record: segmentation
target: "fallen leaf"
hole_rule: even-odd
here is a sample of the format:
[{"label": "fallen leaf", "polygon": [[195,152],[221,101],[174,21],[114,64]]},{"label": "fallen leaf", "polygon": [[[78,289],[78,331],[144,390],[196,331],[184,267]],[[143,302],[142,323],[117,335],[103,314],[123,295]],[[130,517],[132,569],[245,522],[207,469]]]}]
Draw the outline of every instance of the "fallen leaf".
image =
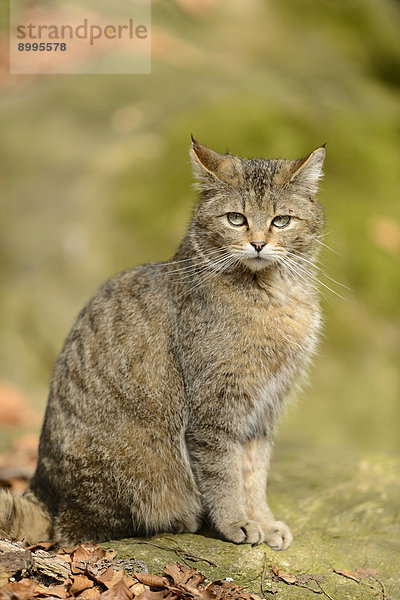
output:
[{"label": "fallen leaf", "polygon": [[36,551],[34,550],[42,550],[49,551],[49,550],[54,548],[58,545],[57,542],[53,541],[42,541],[44,542],[39,542],[33,545],[28,546],[27,545],[26,550]]},{"label": "fallen leaf", "polygon": [[124,570],[123,571],[123,579],[126,585],[127,585],[131,590],[132,586],[136,585],[136,580],[128,573]]},{"label": "fallen leaf", "polygon": [[15,582],[9,583],[0,589],[0,600],[31,600],[33,596],[36,585],[36,582],[28,579],[24,579],[19,582]]},{"label": "fallen leaf", "polygon": [[289,573],[284,572],[280,570],[277,566],[273,565],[271,568],[272,572],[280,579],[284,581],[285,583],[292,584],[297,583],[297,577]]},{"label": "fallen leaf", "polygon": [[69,554],[71,554],[71,558],[73,561],[80,562],[89,562],[92,557],[93,553],[88,548],[83,545],[79,545]]},{"label": "fallen leaf", "polygon": [[57,558],[61,559],[70,564],[72,562],[71,558],[69,554],[57,554],[56,557]]},{"label": "fallen leaf", "polygon": [[37,584],[35,588],[35,596],[43,596],[47,597],[52,596],[63,599],[67,597],[67,591],[65,585],[52,585],[48,586]]},{"label": "fallen leaf", "polygon": [[116,555],[116,551],[110,549],[106,549],[99,545],[95,544],[85,544],[80,547],[83,548],[91,554],[91,558],[96,562],[105,558],[112,560]]},{"label": "fallen leaf", "polygon": [[69,589],[70,593],[76,595],[86,589],[93,587],[94,583],[87,576],[83,575],[71,575],[72,584]]},{"label": "fallen leaf", "polygon": [[72,561],[71,564],[71,570],[72,574],[76,575],[83,574],[86,570],[87,566],[87,562],[85,561],[79,561],[81,562],[76,561]]},{"label": "fallen leaf", "polygon": [[201,582],[205,579],[196,569],[189,568],[179,563],[169,564],[164,568],[164,573],[168,576],[172,578],[173,582],[177,585],[182,583],[184,584],[188,583],[191,578],[196,578],[197,584]]},{"label": "fallen leaf", "polygon": [[130,588],[132,586],[136,584],[136,580],[122,569],[116,570],[111,566],[102,574],[95,576],[96,581],[100,582],[109,589],[113,588],[116,584],[123,580],[126,586]]},{"label": "fallen leaf", "polygon": [[356,573],[351,572],[347,570],[341,570],[333,569],[333,571],[337,574],[352,580],[358,583],[360,582],[359,578],[357,577]]},{"label": "fallen leaf", "polygon": [[77,548],[75,547],[69,548],[63,547],[61,547],[60,550],[61,553],[64,553],[69,555]]},{"label": "fallen leaf", "polygon": [[79,596],[79,600],[98,600],[100,597],[102,592],[101,592],[99,588],[95,587],[83,591]]},{"label": "fallen leaf", "polygon": [[217,580],[208,584],[206,588],[200,588],[200,593],[203,600],[223,599],[230,600],[236,599],[237,600],[260,600],[257,595],[244,592],[243,587],[236,584],[232,581],[222,580]]},{"label": "fallen leaf", "polygon": [[97,581],[108,587],[110,587],[111,586],[107,585],[112,579],[114,574],[114,570],[112,566],[111,565],[101,572],[100,574],[94,575],[93,570],[94,572],[93,566],[91,565],[88,570],[95,577]]},{"label": "fallen leaf", "polygon": [[357,576],[361,579],[371,578],[369,577],[376,578],[377,576],[377,569],[371,568],[357,568],[356,571]]},{"label": "fallen leaf", "polygon": [[140,583],[135,583],[134,585],[130,586],[130,589],[134,596],[137,596],[144,592],[145,590],[146,589],[144,584]]},{"label": "fallen leaf", "polygon": [[104,592],[100,596],[100,600],[133,600],[133,595],[132,593],[125,583],[123,579],[122,579],[117,583],[110,589]]},{"label": "fallen leaf", "polygon": [[146,587],[143,592],[138,595],[135,596],[135,600],[163,600],[169,594],[169,590],[157,591],[152,591]]},{"label": "fallen leaf", "polygon": [[195,586],[193,587],[198,587],[200,583],[202,583],[205,579],[205,578],[201,573],[197,572],[191,576],[190,581],[190,585]]},{"label": "fallen leaf", "polygon": [[135,573],[137,572],[133,573],[133,577],[139,581],[141,583],[151,587],[158,587],[162,588],[165,587],[165,583],[163,578],[159,576],[151,574],[143,573]]}]

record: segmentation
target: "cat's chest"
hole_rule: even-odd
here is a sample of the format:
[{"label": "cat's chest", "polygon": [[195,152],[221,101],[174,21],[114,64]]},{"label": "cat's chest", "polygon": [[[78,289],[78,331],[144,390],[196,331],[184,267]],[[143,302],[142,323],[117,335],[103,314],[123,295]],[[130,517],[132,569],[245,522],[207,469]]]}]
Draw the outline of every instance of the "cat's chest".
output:
[{"label": "cat's chest", "polygon": [[271,363],[279,363],[287,354],[300,353],[306,343],[314,328],[317,315],[316,307],[307,302],[290,299],[283,303],[279,303],[272,301],[268,304],[256,305],[247,309],[242,322],[240,334],[248,346],[248,351],[253,355],[267,356]]},{"label": "cat's chest", "polygon": [[[250,307],[242,320],[238,333],[239,337],[242,341],[242,351],[237,358],[242,367],[240,370],[249,382],[253,379],[260,384],[282,377],[285,369],[296,371],[301,364],[306,361],[315,344],[319,321],[319,313],[317,308],[306,302],[297,302],[290,300],[283,304],[271,302],[267,305]],[[290,373],[286,373],[287,378]]]},{"label": "cat's chest", "polygon": [[288,295],[283,302],[280,298],[254,301],[250,298],[226,300],[220,295],[219,302],[186,314],[187,320],[182,322],[181,352],[180,359],[186,389],[192,403],[194,413],[202,419],[219,419],[244,439],[263,433],[265,429],[273,426],[283,400],[306,365],[316,343],[320,318],[317,304],[300,297],[293,301]]},{"label": "cat's chest", "polygon": [[289,303],[283,306],[271,305],[263,310],[253,310],[248,316],[248,328],[242,331],[243,339],[243,351],[237,355],[237,391],[243,410],[242,432],[244,436],[251,436],[267,427],[273,427],[281,408],[281,404],[306,366],[315,348],[320,320],[318,308],[303,303],[293,304]]},{"label": "cat's chest", "polygon": [[253,300],[247,298],[241,301],[221,303],[215,307],[213,315],[207,314],[207,320],[200,317],[197,330],[191,344],[199,369],[198,374],[205,373],[213,380],[217,375],[222,376],[227,373],[242,386],[251,387],[257,386],[280,376],[284,369],[294,370],[305,361],[314,348],[320,320],[318,306],[301,298],[294,299],[287,297],[285,301],[272,299]]}]

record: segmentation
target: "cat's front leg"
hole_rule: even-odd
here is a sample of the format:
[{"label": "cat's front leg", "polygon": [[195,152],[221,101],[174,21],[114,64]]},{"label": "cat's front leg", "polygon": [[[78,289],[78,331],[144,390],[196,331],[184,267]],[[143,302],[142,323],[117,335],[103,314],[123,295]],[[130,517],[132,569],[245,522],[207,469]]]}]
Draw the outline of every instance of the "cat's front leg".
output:
[{"label": "cat's front leg", "polygon": [[259,544],[264,540],[264,533],[261,523],[248,516],[244,491],[242,466],[243,462],[243,450],[241,444],[228,438],[227,434],[220,431],[207,429],[202,431],[198,429],[195,434],[187,434],[187,441],[192,468],[201,494],[204,508],[216,530],[227,540],[238,544],[242,543]]},{"label": "cat's front leg", "polygon": [[247,441],[243,446],[244,451],[243,456],[243,472],[244,492],[246,500],[246,507],[248,516],[261,524],[263,531],[263,541],[276,550],[283,550],[289,547],[292,542],[293,537],[289,528],[284,522],[275,520],[267,502],[267,477],[270,463],[271,447],[270,441],[265,437],[259,437]]}]

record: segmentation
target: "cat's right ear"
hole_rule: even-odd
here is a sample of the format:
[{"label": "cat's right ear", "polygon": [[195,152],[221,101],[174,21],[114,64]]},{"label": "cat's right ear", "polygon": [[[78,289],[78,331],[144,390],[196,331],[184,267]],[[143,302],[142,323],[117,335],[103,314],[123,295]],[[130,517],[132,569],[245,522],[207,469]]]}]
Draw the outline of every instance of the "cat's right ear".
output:
[{"label": "cat's right ear", "polygon": [[201,188],[208,187],[213,184],[220,182],[236,187],[240,182],[241,164],[238,158],[229,154],[222,155],[207,147],[202,145],[191,136],[192,144],[190,149],[190,153],[194,176],[199,182]]},{"label": "cat's right ear", "polygon": [[293,162],[294,171],[291,175],[290,182],[296,182],[306,188],[312,193],[317,193],[318,183],[323,174],[322,169],[326,153],[324,145],[318,148],[306,157]]}]

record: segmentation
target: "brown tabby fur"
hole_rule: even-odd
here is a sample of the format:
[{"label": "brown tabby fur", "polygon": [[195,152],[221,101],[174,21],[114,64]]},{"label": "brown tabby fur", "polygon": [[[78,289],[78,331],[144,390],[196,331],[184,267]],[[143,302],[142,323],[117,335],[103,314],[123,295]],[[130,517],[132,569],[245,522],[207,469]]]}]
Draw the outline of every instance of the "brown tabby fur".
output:
[{"label": "brown tabby fur", "polygon": [[[323,224],[323,211],[315,198],[325,152],[322,147],[298,161],[250,159],[218,154],[193,140],[191,158],[201,192],[187,233],[171,262],[140,266],[117,275],[105,283],[79,314],[55,365],[40,443],[39,463],[27,494],[21,499],[5,493],[0,498],[0,533],[15,538],[54,538],[63,543],[104,540],[164,531],[196,532],[205,518],[224,539],[237,543],[267,543],[274,549],[285,549],[293,540],[288,525],[274,519],[266,500],[267,474],[276,421],[286,396],[309,361],[316,344],[321,315],[311,273]],[[239,227],[228,222],[227,213],[241,213],[248,221]],[[278,229],[271,220],[278,215],[291,215],[289,226]],[[259,253],[252,243],[265,246]]]}]

